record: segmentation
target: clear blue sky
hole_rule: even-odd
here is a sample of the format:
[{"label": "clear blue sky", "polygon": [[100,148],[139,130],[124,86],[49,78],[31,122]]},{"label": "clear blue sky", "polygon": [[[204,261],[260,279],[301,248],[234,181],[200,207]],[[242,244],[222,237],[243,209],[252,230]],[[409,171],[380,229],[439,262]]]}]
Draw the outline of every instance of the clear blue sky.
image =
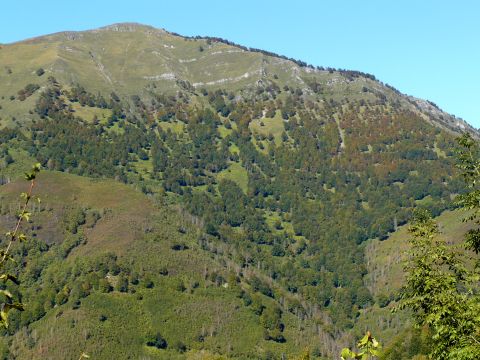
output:
[{"label": "clear blue sky", "polygon": [[22,1],[10,0],[2,3],[0,13],[0,43],[7,43],[43,34],[66,30],[85,30],[117,22],[139,22],[186,35],[207,35],[221,37],[246,46],[260,48],[303,60],[314,65],[351,69],[372,73],[379,79],[394,86],[402,92],[433,101],[445,110],[463,118],[476,127],[480,126],[480,1],[472,0],[389,0],[331,0],[303,1],[267,0],[217,1],[145,0],[125,1],[96,0],[72,1],[30,0]]}]

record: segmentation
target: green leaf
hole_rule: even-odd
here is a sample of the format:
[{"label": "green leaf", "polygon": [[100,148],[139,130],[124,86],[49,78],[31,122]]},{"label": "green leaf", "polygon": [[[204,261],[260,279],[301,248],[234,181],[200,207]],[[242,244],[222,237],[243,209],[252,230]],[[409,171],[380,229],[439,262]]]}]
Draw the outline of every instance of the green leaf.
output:
[{"label": "green leaf", "polygon": [[27,221],[31,220],[30,219],[31,213],[26,211],[24,211],[20,214],[21,215],[19,216]]},{"label": "green leaf", "polygon": [[4,274],[0,275],[0,280],[4,280],[5,281],[9,280],[13,282],[18,285],[19,283],[18,279],[14,275],[8,274]]},{"label": "green leaf", "polygon": [[374,356],[378,356],[380,355],[380,351],[376,349],[371,349],[370,352],[370,354]]},{"label": "green leaf", "polygon": [[11,309],[15,309],[20,311],[24,311],[24,305],[20,303],[16,302],[18,303],[4,304],[4,311],[5,311],[9,312]]},{"label": "green leaf", "polygon": [[355,359],[368,359],[368,354],[369,356],[368,352],[364,351],[357,353]]},{"label": "green leaf", "polygon": [[368,333],[359,341],[358,346],[362,348],[362,347],[366,346],[369,341],[370,337],[370,334]]},{"label": "green leaf", "polygon": [[357,354],[350,350],[351,349],[345,348],[341,350],[341,356],[342,360],[350,359],[351,358],[355,358]]},{"label": "green leaf", "polygon": [[1,310],[0,313],[0,323],[6,328],[8,328],[8,312]]},{"label": "green leaf", "polygon": [[11,292],[5,289],[3,290],[4,289],[0,289],[0,294],[1,294],[8,298],[8,299],[12,299],[13,297],[14,296],[10,293]]},{"label": "green leaf", "polygon": [[0,323],[4,325],[6,329],[7,327],[8,329],[8,314],[12,309],[16,309],[20,311],[23,311],[24,309],[23,305],[19,303],[14,303],[10,304],[3,304],[0,313]]},{"label": "green leaf", "polygon": [[24,176],[24,178],[28,181],[34,180],[36,176],[36,174],[34,173],[25,173]]},{"label": "green leaf", "polygon": [[10,255],[6,253],[5,252],[4,250],[0,250],[0,258],[12,261],[13,263],[17,263],[14,258]]}]

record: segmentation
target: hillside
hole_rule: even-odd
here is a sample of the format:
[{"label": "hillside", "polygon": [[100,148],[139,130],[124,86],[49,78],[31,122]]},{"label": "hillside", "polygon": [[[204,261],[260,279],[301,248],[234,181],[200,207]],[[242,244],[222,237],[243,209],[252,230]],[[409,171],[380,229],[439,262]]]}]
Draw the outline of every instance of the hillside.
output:
[{"label": "hillside", "polygon": [[53,34],[0,47],[0,230],[12,225],[22,184],[18,179],[32,162],[39,161],[44,168],[37,191],[43,200],[29,227],[32,240],[17,250],[26,257],[20,290],[29,310],[17,315],[4,342],[4,352],[18,359],[75,357],[84,350],[96,359],[121,358],[281,358],[283,353],[290,359],[308,348],[313,358],[335,358],[342,346],[353,344],[366,328],[374,329],[385,344],[411,326],[408,313],[390,315],[388,303],[395,300],[401,280],[399,260],[394,252],[405,245],[405,226],[414,207],[425,207],[442,220],[451,216],[452,199],[465,188],[455,166],[455,138],[465,130],[478,135],[467,123],[440,110],[435,104],[406,95],[362,72],[319,68],[263,51],[250,49],[216,38],[188,38],[139,24],[118,24],[95,30]]},{"label": "hillside", "polygon": [[[408,315],[402,312],[392,313],[392,308],[398,304],[399,292],[401,287],[404,283],[403,267],[407,259],[406,254],[409,249],[408,240],[411,236],[408,232],[408,224],[400,227],[385,240],[371,239],[365,242],[364,246],[367,274],[364,280],[372,295],[376,300],[376,304],[362,312],[358,319],[358,326],[370,329],[373,333],[381,333],[387,338],[392,339],[398,332],[399,324],[407,325],[407,330],[411,321]],[[455,210],[446,210],[434,220],[438,223],[441,239],[451,246],[460,246],[458,250],[462,251],[463,234],[472,227],[472,224],[461,221],[468,215],[465,211]],[[399,336],[408,337],[404,332]]]},{"label": "hillside", "polygon": [[[263,340],[264,329],[252,306],[265,306],[267,311],[276,307],[272,299],[261,294],[256,295],[246,281],[254,276],[255,270],[241,272],[220,255],[215,255],[202,249],[198,230],[174,208],[169,208],[129,187],[112,181],[100,181],[54,172],[44,172],[38,179],[38,193],[42,194],[42,206],[33,210],[35,220],[31,232],[32,240],[25,244],[27,265],[23,271],[25,288],[21,288],[30,305],[28,310],[11,321],[15,323],[32,325],[16,333],[11,340],[10,355],[19,358],[74,358],[83,350],[96,359],[113,357],[181,358],[186,349],[190,355],[220,352],[236,357],[252,356],[270,351],[292,354],[299,352],[310,343],[304,339],[297,339],[286,344]],[[1,204],[15,204],[18,193],[23,190],[23,182],[14,182],[0,188]],[[285,325],[285,337],[292,339],[298,330],[294,316],[286,312],[281,318]],[[146,343],[158,333],[168,342],[168,349],[159,349]],[[255,304],[247,306],[242,298],[250,293]],[[33,273],[42,273],[35,281],[30,280]],[[307,337],[313,343],[316,336],[309,332]],[[1,231],[6,232],[6,223],[1,223]],[[50,240],[47,246],[42,246],[43,239]]]}]

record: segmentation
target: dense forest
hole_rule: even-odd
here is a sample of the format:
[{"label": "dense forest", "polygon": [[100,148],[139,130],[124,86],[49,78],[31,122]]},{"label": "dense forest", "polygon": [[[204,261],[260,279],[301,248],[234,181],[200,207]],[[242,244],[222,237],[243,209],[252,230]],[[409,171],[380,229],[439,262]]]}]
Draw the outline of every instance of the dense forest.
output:
[{"label": "dense forest", "polygon": [[[338,108],[329,104],[321,109],[313,103],[310,110],[292,88],[283,100],[232,102],[220,91],[205,95],[205,108],[190,109],[185,103],[189,99],[153,99],[148,107],[138,98],[132,98],[137,115],[127,116],[113,94],[110,99],[97,98],[78,86],[66,91],[52,78],[48,89],[40,97],[34,110],[43,118],[31,126],[31,139],[26,140],[25,147],[45,168],[94,177],[110,177],[126,183],[135,182],[147,193],[156,193],[160,188],[173,201],[180,201],[188,212],[201,220],[209,240],[223,244],[230,253],[241,257],[245,266],[257,266],[289,291],[328,310],[337,325],[342,329],[352,327],[356,311],[373,300],[362,282],[365,269],[359,247],[363,241],[375,237],[386,238],[396,227],[405,223],[415,203],[429,196],[426,206],[434,215],[451,206],[450,194],[459,192],[462,186],[460,179],[453,177],[454,169],[448,155],[438,162],[438,153],[452,151],[447,148],[452,139],[431,126],[419,124],[420,120],[411,114],[388,113],[366,106],[363,115],[370,121],[359,130],[353,116],[360,111],[360,104],[341,105],[341,115],[337,114]],[[252,134],[249,125],[255,119],[261,120],[262,110],[268,107],[272,114],[282,113],[284,127],[278,147],[273,135]],[[104,124],[89,123],[75,116],[67,104],[78,102],[86,106],[112,109],[112,114]],[[151,171],[139,171],[137,163],[150,163]],[[218,176],[233,168],[241,174],[228,177]],[[172,131],[168,124],[181,124],[182,132]],[[240,176],[247,178],[241,189]],[[276,92],[267,94],[272,99]]]}]

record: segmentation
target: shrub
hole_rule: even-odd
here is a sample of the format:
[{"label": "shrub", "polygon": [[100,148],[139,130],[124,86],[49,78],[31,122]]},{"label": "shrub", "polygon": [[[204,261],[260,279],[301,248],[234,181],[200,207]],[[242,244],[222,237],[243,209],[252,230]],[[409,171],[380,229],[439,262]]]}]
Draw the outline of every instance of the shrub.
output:
[{"label": "shrub", "polygon": [[156,333],[154,336],[151,336],[147,338],[146,343],[147,346],[154,347],[158,349],[166,349],[168,346],[168,344],[166,340],[162,337],[160,333]]},{"label": "shrub", "polygon": [[283,247],[279,244],[275,244],[272,248],[271,252],[272,256],[283,257],[285,255],[285,251]]}]

